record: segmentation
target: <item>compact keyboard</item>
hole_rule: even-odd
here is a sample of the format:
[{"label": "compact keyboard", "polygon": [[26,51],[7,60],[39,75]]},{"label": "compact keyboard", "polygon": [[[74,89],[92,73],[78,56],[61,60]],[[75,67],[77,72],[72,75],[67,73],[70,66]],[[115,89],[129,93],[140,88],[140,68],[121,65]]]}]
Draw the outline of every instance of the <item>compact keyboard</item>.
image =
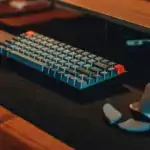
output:
[{"label": "compact keyboard", "polygon": [[100,84],[109,80],[117,77],[125,73],[126,71],[123,65],[116,63],[92,53],[72,46],[56,40],[34,32],[32,31],[27,31],[29,32],[23,33],[9,41],[7,41],[2,45],[0,47],[0,53],[5,56],[28,66],[42,72],[47,75],[65,83],[79,90],[82,90],[95,85]]}]

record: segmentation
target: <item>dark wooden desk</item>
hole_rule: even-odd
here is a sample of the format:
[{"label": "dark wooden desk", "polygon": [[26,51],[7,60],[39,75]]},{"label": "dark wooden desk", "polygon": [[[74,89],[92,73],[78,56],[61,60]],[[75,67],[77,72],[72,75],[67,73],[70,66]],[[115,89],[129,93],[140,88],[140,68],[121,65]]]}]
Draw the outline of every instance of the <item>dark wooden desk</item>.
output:
[{"label": "dark wooden desk", "polygon": [[[139,99],[143,91],[125,84],[124,88],[129,89],[122,92],[116,93],[104,100],[98,98],[90,102],[81,104],[77,101],[73,101],[67,98],[62,96],[57,92],[46,87],[43,83],[42,77],[37,75],[32,78],[28,71],[22,74],[18,71],[16,66],[14,70],[7,68],[4,64],[0,66],[0,104],[1,104],[14,113],[18,115],[59,139],[78,150],[85,150],[114,149],[119,150],[123,148],[129,149],[146,149],[150,144],[149,132],[148,136],[144,135],[138,135],[125,133],[114,127],[109,126],[103,121],[102,105],[108,101],[113,104],[116,108],[122,112],[123,116],[123,121],[133,116],[132,115],[129,110],[129,104],[134,101]],[[67,13],[59,19],[53,19],[41,25],[39,20],[35,27],[32,21],[32,17],[28,17],[29,24],[23,19],[19,22],[19,16],[15,22],[12,18],[4,18],[0,20],[9,25],[18,26],[33,24],[32,29],[36,29],[42,33],[49,36],[53,36],[65,42],[72,43],[76,46],[82,47],[85,49],[94,50],[98,52],[103,51],[101,44],[101,40],[99,37],[103,37],[103,23],[90,17],[90,19],[84,18],[79,18],[71,19],[73,14],[67,14],[70,15],[69,19],[63,19]],[[0,40],[1,42],[12,37],[13,36],[4,31],[0,31]],[[109,52],[117,55],[112,48]],[[54,12],[55,15],[62,15]],[[52,14],[51,18],[54,18]],[[44,22],[50,19],[46,19]]]},{"label": "dark wooden desk", "polygon": [[34,126],[30,123],[24,120],[20,117],[14,114],[1,106],[0,107],[0,149],[3,150],[11,150],[15,149],[15,150],[19,149],[24,150],[61,150],[74,150],[60,141],[56,139],[50,135],[44,132],[38,128]]},{"label": "dark wooden desk", "polygon": [[16,14],[16,16],[6,17],[0,18],[0,22],[4,24],[9,26],[18,27],[34,24],[36,24],[48,21],[54,19],[62,19],[60,18],[64,19],[75,18],[79,16],[79,14],[78,13],[73,11],[73,12],[69,10],[66,10],[62,8],[57,8],[53,10],[44,10],[37,13],[33,13],[28,15],[17,16]]},{"label": "dark wooden desk", "polygon": [[142,31],[144,30],[148,32],[150,31],[150,9],[150,2],[146,0],[122,0],[124,1],[116,0],[111,0],[113,1],[107,0],[93,0],[95,1],[87,0],[60,0],[61,2],[72,5],[73,6],[79,7],[89,11],[97,13],[100,16],[108,19],[109,20],[133,27],[137,29],[141,29]]},{"label": "dark wooden desk", "polygon": [[[131,86],[125,85],[126,91],[115,94],[105,100],[100,99],[96,99],[90,102],[81,104],[76,101],[73,101],[48,88],[42,84],[42,76],[34,76],[34,80],[30,78],[30,74],[26,73],[25,75],[11,69],[9,69],[4,65],[0,65],[0,104],[1,104],[14,113],[22,117],[26,120],[30,122],[59,139],[78,150],[85,150],[114,149],[119,150],[123,147],[130,150],[135,149],[146,149],[150,144],[150,140],[149,135],[138,135],[125,133],[117,128],[108,125],[104,122],[103,117],[102,108],[103,104],[108,101],[113,104],[116,108],[122,112],[123,116],[123,121],[133,116],[132,115],[129,110],[129,104],[134,101],[139,99],[142,93],[142,91],[136,89]],[[1,31],[1,36],[0,41],[12,37],[8,33]],[[81,37],[82,32],[78,32],[75,31],[70,33],[74,37],[74,32],[79,34],[75,37]],[[82,38],[75,38],[74,40],[79,43]],[[79,30],[80,26],[75,27],[70,30]],[[83,26],[80,30],[83,31],[84,25],[81,20]],[[65,27],[59,22],[58,22],[61,27]],[[66,34],[61,36],[68,36],[65,28]],[[90,32],[90,27],[86,29]],[[93,35],[91,41],[91,43],[94,39]],[[74,25],[75,21],[71,24]],[[89,39],[88,35],[86,38]],[[91,32],[87,34],[90,35]],[[69,35],[69,40],[71,37]],[[87,45],[87,42],[84,43]]]}]

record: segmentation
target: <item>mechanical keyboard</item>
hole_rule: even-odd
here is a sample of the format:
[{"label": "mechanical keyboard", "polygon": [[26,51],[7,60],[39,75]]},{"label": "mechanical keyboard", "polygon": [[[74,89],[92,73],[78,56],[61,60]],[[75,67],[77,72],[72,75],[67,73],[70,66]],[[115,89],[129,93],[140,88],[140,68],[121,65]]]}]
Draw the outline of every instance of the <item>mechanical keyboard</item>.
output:
[{"label": "mechanical keyboard", "polygon": [[39,71],[49,76],[67,84],[79,90],[83,90],[95,85],[100,84],[107,81],[117,77],[125,73],[126,71],[124,66],[115,62],[109,60],[92,53],[72,46],[56,40],[52,38],[48,37],[32,31],[28,31],[25,33],[23,33],[9,41],[5,41],[5,43],[0,45],[0,54],[26,65]]}]

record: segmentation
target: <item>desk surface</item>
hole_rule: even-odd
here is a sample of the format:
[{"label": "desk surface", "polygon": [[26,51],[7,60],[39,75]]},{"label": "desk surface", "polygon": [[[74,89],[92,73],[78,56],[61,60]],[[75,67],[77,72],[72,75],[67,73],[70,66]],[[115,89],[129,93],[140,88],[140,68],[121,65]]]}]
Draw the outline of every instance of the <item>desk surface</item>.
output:
[{"label": "desk surface", "polygon": [[[44,10],[37,13],[27,14],[29,15],[16,16],[18,15],[4,17],[0,18],[0,22],[9,26],[18,27],[27,25],[31,24],[35,24],[48,21],[48,20],[59,18],[74,18],[80,16],[76,13],[78,12],[72,12],[68,10],[65,10],[61,8],[56,8],[58,9],[50,10]],[[6,6],[5,11],[9,10],[9,7],[7,7]],[[0,4],[0,11],[2,6]]]},{"label": "desk surface", "polygon": [[[149,135],[138,135],[125,133],[118,129],[107,125],[103,120],[102,105],[108,101],[114,105],[117,109],[121,111],[123,115],[123,119],[125,120],[132,116],[130,111],[128,107],[130,103],[140,98],[142,92],[130,86],[124,86],[128,89],[124,92],[120,92],[108,98],[107,100],[97,99],[88,103],[81,104],[76,101],[73,101],[62,96],[58,93],[51,90],[42,84],[42,76],[35,76],[31,79],[31,75],[26,72],[26,74],[22,74],[14,68],[14,70],[9,68],[4,65],[0,65],[0,104],[14,113],[22,117],[26,120],[29,121],[52,135],[66,143],[72,147],[78,150],[83,150],[116,149],[120,150],[123,146],[127,149],[146,149],[150,144],[150,140]],[[72,19],[57,19],[51,20],[45,24],[34,25],[27,28],[39,31],[43,34],[52,36],[65,42],[66,41],[71,44],[81,47],[89,49],[102,50],[101,41],[100,37],[103,36],[103,23],[99,20],[91,18],[79,18]],[[6,32],[0,31],[0,41],[2,42],[6,39],[13,37]],[[110,53],[114,53],[114,51],[109,51]]]},{"label": "desk surface", "polygon": [[[145,135],[138,135],[125,133],[118,129],[107,125],[104,123],[102,109],[102,105],[108,101],[114,105],[118,109],[123,113],[123,119],[125,120],[132,116],[127,106],[132,102],[139,99],[142,92],[136,89],[126,85],[125,86],[128,90],[128,91],[114,95],[105,100],[98,99],[89,103],[79,104],[78,102],[72,101],[54,92],[43,86],[38,82],[29,79],[30,75],[24,76],[15,71],[6,68],[2,64],[0,67],[0,104],[1,104],[13,112],[34,124],[46,131],[52,135],[60,139],[68,144],[78,150],[89,150],[110,149],[121,149],[123,146],[127,149],[146,149],[150,144],[150,137]],[[5,32],[1,31],[0,34],[0,42],[13,36]],[[38,77],[37,81],[40,81]]]},{"label": "desk surface", "polygon": [[[122,0],[124,1],[116,0],[111,0],[113,1],[107,0],[93,0],[95,1],[87,0],[60,0],[63,2],[89,10],[95,12],[100,13],[98,14],[103,14],[107,16],[112,17],[114,21],[114,17],[115,18],[119,19],[119,22],[121,22],[125,24],[131,23],[136,27],[135,25],[139,25],[145,28],[147,28],[147,31],[149,31],[150,25],[150,2],[147,0]],[[137,28],[139,28],[138,26]]]}]

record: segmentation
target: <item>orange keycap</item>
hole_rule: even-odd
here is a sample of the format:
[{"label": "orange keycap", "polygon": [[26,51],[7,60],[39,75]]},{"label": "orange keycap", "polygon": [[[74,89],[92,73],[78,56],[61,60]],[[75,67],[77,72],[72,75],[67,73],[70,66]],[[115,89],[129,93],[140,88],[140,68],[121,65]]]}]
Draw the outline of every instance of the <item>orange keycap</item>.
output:
[{"label": "orange keycap", "polygon": [[32,31],[27,31],[26,34],[27,36],[31,36],[35,33]]},{"label": "orange keycap", "polygon": [[119,64],[115,65],[114,67],[119,75],[120,74],[121,74],[125,72],[125,67],[123,65]]}]

